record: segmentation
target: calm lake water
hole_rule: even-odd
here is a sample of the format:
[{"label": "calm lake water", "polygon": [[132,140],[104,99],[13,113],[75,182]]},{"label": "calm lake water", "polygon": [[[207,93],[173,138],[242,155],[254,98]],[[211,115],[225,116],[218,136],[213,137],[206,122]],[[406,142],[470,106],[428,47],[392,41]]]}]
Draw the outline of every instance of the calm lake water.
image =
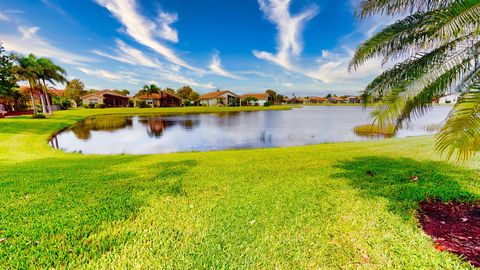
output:
[{"label": "calm lake water", "polygon": [[[87,119],[83,122],[62,132],[50,141],[52,146],[68,152],[79,152],[87,154],[144,154],[250,148],[277,147],[317,144],[327,142],[359,141],[363,140],[382,139],[378,137],[364,137],[356,135],[353,130],[356,125],[369,123],[369,110],[364,110],[359,107],[326,107],[320,106],[299,108],[288,111],[267,111],[161,116],[157,115],[147,116],[101,116]],[[415,120],[413,124],[399,131],[396,137],[401,137],[425,135],[436,133],[428,129],[429,126],[440,124],[446,117],[451,107],[438,106],[422,118]]]}]

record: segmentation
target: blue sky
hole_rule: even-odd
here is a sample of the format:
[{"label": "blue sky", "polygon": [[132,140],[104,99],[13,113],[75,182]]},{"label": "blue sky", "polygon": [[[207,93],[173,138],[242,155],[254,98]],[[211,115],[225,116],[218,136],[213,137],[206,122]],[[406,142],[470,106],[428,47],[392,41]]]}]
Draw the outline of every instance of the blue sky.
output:
[{"label": "blue sky", "polygon": [[177,88],[183,85],[190,85],[200,92],[206,92],[218,89],[230,89],[239,93],[262,92],[266,89],[274,89],[286,95],[324,95],[328,93],[355,94],[383,70],[378,60],[372,60],[356,72],[348,72],[347,65],[353,51],[358,44],[390,22],[392,18],[376,17],[360,21],[352,16],[358,0],[199,0],[2,0],[0,4],[0,40],[8,50],[48,57],[66,68],[69,78],[80,78],[88,88],[101,89],[129,89],[133,93],[147,83],[155,83],[159,86]]}]

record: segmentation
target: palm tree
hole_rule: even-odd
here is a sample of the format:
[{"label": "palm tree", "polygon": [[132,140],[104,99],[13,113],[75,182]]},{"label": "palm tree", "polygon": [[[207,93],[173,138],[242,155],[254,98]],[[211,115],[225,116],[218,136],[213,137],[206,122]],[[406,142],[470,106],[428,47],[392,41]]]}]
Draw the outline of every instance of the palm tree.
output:
[{"label": "palm tree", "polygon": [[67,81],[65,77],[66,73],[64,69],[59,66],[54,64],[50,59],[44,58],[37,59],[37,63],[39,70],[39,77],[38,77],[41,87],[42,85],[42,90],[45,97],[49,114],[53,113],[52,112],[49,96],[48,94],[47,81],[51,83],[57,82],[58,83],[64,83]]},{"label": "palm tree", "polygon": [[149,85],[144,85],[143,89],[142,90],[146,95],[150,95],[154,93],[158,93],[160,92],[160,88],[155,85],[156,84],[153,84]]},{"label": "palm tree", "polygon": [[24,56],[13,54],[12,58],[16,64],[13,68],[13,70],[19,80],[23,80],[28,82],[31,101],[32,103],[34,115],[37,111],[34,95],[33,97],[33,89],[35,89],[38,78],[38,69],[36,61],[36,57],[32,54],[28,56]]},{"label": "palm tree", "polygon": [[350,64],[350,68],[356,69],[370,59],[381,58],[385,63],[394,61],[398,63],[373,80],[364,91],[364,101],[380,99],[379,105],[372,115],[379,125],[394,124],[397,128],[428,111],[431,107],[434,97],[455,92],[460,93],[461,97],[458,103],[454,106],[436,139],[436,149],[450,157],[455,154],[458,159],[467,159],[480,150],[480,69],[480,0],[362,0],[356,15],[362,18],[377,14],[386,15],[406,15],[404,18],[388,26],[361,44],[357,49]]}]

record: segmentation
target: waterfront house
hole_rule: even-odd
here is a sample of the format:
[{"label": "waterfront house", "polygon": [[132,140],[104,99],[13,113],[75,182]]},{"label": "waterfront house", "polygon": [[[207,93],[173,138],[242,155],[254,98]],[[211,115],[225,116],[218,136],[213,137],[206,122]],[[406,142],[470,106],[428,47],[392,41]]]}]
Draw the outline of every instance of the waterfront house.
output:
[{"label": "waterfront house", "polygon": [[235,106],[239,104],[239,96],[232,92],[228,90],[222,90],[224,91],[217,90],[217,91],[204,94],[200,96],[200,104],[206,106]]},{"label": "waterfront house", "polygon": [[137,100],[141,100],[145,101],[148,106],[153,107],[180,107],[182,104],[182,99],[179,97],[175,95],[162,91],[159,92],[161,93],[155,93],[147,95],[144,95],[137,97]]},{"label": "waterfront house", "polygon": [[362,97],[360,96],[351,96],[347,98],[349,104],[350,103],[361,103],[362,101]]},{"label": "waterfront house", "polygon": [[325,103],[327,100],[327,98],[319,97],[309,97],[308,100],[309,103],[312,104],[318,104]]},{"label": "waterfront house", "polygon": [[347,103],[347,99],[345,98],[335,96],[331,96],[333,97],[328,98],[328,103]]},{"label": "waterfront house", "polygon": [[269,102],[269,95],[266,93],[258,93],[256,94],[253,93],[249,94],[245,94],[240,96],[240,98],[242,101],[250,97],[253,98],[257,99],[257,101],[252,101],[248,102],[251,103],[248,105],[255,105],[264,106],[265,104],[265,103]]},{"label": "waterfront house", "polygon": [[84,105],[88,105],[92,104],[95,105],[100,104],[104,104],[106,108],[107,107],[128,107],[129,102],[129,98],[123,95],[110,90],[104,90],[100,91],[96,91],[93,93],[91,93],[81,97],[82,101]]}]

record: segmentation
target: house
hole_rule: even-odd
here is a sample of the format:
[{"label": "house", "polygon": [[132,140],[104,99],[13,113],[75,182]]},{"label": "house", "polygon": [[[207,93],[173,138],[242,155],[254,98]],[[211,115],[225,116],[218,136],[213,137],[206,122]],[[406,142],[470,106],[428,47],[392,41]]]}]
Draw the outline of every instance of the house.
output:
[{"label": "house", "polygon": [[162,91],[159,92],[161,93],[155,93],[147,95],[142,95],[138,97],[137,96],[137,100],[142,100],[146,102],[148,106],[155,107],[180,107],[182,104],[182,99],[179,97],[175,95]]},{"label": "house", "polygon": [[288,99],[288,103],[291,104],[302,104],[304,103],[306,99],[304,98],[294,97],[290,99]]},{"label": "house", "polygon": [[331,96],[333,97],[328,98],[328,103],[347,103],[347,99],[345,98],[335,96]]},{"label": "house", "polygon": [[362,98],[361,96],[351,96],[347,98],[349,104],[350,103],[361,103],[363,99]]},{"label": "house", "polygon": [[[22,96],[23,96],[22,100],[24,101],[26,108],[33,109],[33,107],[31,99],[31,93],[34,99],[37,106],[41,106],[41,101],[40,94],[43,93],[42,89],[38,87],[36,87],[31,90],[30,91],[30,87],[26,86],[20,86],[19,90]],[[53,96],[58,96],[62,97],[66,94],[64,94],[64,90],[58,89],[50,88],[46,90],[48,94],[47,97],[52,107],[52,110],[58,110],[57,106],[53,105],[53,99],[52,101]]]},{"label": "house", "polygon": [[265,103],[269,102],[269,95],[266,93],[260,93],[258,94],[245,94],[240,96],[240,99],[243,100],[247,99],[249,97],[257,99],[257,101],[250,101],[250,104],[248,105],[255,105],[264,106],[265,104]]},{"label": "house", "polygon": [[440,98],[439,100],[439,104],[456,104],[460,96],[459,94],[450,94]]},{"label": "house", "polygon": [[221,91],[219,90],[215,92],[213,92],[207,93],[203,95],[200,96],[200,104],[204,105],[205,106],[217,106],[215,105],[224,106],[236,106],[238,105],[240,100],[238,95],[228,90]]},{"label": "house", "polygon": [[100,104],[104,104],[106,108],[107,107],[127,107],[129,103],[129,98],[125,96],[110,90],[104,90],[100,91],[95,91],[95,92],[81,97],[82,101],[84,105],[88,105],[92,104],[95,105]]},{"label": "house", "polygon": [[327,98],[319,97],[309,97],[308,100],[308,102],[312,104],[316,104],[325,103],[327,100]]}]

